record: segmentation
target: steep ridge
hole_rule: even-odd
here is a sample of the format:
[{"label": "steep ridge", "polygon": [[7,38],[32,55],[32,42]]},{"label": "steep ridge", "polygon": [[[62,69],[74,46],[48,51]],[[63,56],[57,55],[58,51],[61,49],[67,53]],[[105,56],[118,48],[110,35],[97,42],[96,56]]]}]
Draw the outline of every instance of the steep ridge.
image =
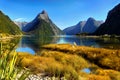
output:
[{"label": "steep ridge", "polygon": [[0,33],[8,34],[13,35],[17,35],[22,34],[18,26],[6,15],[1,11],[0,12]]},{"label": "steep ridge", "polygon": [[109,12],[106,20],[105,23],[104,23],[98,28],[94,34],[98,35],[102,35],[107,34],[111,35],[115,34],[116,35],[120,35],[120,4],[119,4],[116,6],[111,10]]}]

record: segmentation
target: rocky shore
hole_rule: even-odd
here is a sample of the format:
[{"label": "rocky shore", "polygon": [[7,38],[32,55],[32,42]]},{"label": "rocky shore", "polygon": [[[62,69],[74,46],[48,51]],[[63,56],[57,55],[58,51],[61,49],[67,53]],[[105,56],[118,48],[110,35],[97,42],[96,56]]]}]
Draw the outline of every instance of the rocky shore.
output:
[{"label": "rocky shore", "polygon": [[31,74],[32,75],[28,75],[30,76],[24,80],[67,80],[63,77],[64,78],[58,78],[54,77],[44,76],[40,74],[35,75]]}]

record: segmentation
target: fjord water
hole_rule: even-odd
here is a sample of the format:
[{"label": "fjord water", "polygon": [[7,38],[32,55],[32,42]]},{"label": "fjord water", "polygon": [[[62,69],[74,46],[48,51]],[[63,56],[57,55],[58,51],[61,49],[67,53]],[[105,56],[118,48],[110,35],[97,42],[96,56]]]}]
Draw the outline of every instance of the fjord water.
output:
[{"label": "fjord water", "polygon": [[17,47],[16,51],[21,52],[27,52],[33,54],[35,54],[35,52],[39,52],[41,50],[41,46],[48,44],[53,44],[51,43],[58,44],[71,44],[75,45],[76,43],[76,45],[87,46],[101,48],[105,48],[116,49],[120,49],[120,44],[119,46],[120,42],[120,39],[114,38],[104,38],[92,37],[80,36],[82,37],[78,36],[62,35],[58,35],[60,36],[56,36],[46,37],[48,36],[40,37],[35,37],[25,36],[20,39],[18,49]]}]

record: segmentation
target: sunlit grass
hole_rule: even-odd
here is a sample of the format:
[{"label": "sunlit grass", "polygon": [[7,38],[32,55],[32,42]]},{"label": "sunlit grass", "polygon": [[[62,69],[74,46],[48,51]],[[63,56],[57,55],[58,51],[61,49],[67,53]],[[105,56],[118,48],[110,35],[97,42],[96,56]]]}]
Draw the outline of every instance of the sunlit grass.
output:
[{"label": "sunlit grass", "polygon": [[22,76],[17,77],[20,71],[21,72],[21,70],[20,70],[16,67],[16,63],[18,56],[16,52],[15,51],[12,53],[7,54],[9,53],[3,53],[2,43],[1,41],[0,48],[0,80],[15,80],[15,79],[19,80],[23,79],[24,80],[28,75],[29,74],[25,71],[26,72],[20,75]]},{"label": "sunlit grass", "polygon": [[81,69],[89,67],[89,63],[83,58],[80,56],[73,54],[67,54],[60,52],[55,51],[51,51],[43,50],[40,54],[40,56],[46,57],[50,57],[55,59],[57,61],[64,65],[70,65],[71,66],[77,71],[81,70]]},{"label": "sunlit grass", "polygon": [[73,79],[74,80],[78,80],[78,75],[75,69],[71,66],[66,64],[62,64],[62,63],[57,61],[52,57],[46,57],[36,56],[30,55],[26,53],[23,54],[23,56],[20,52],[19,55],[19,59],[21,57],[22,58],[21,62],[20,66],[21,64],[21,67],[26,67],[30,69],[33,73],[46,73],[44,74],[48,75],[52,77],[53,76],[61,78],[59,77],[65,77],[69,80]]},{"label": "sunlit grass", "polygon": [[[11,71],[8,72],[16,71],[14,73],[16,76],[19,72],[18,68],[27,68],[33,73],[31,74],[36,74],[43,73],[46,75],[44,76],[56,77],[60,78],[63,77],[68,80],[90,80],[88,79],[95,80],[119,80],[120,76],[120,72],[116,71],[115,71],[117,67],[119,70],[119,59],[117,55],[119,55],[119,50],[113,50],[94,48],[81,46],[63,44],[59,45],[55,44],[57,45],[49,45],[45,46],[45,50],[44,48],[39,54],[41,55],[33,55],[26,53],[21,52],[17,53],[16,52],[12,53],[9,55],[9,59],[7,60],[7,64],[12,64],[13,65]],[[102,64],[103,65],[110,65],[112,66],[111,69],[103,69],[95,65],[95,63],[98,62]],[[90,74],[80,71],[85,68],[89,68],[92,70]],[[116,66],[114,70],[111,70],[113,66]],[[95,62],[95,60],[99,60],[97,61]],[[112,64],[111,62],[112,60],[113,62]],[[113,65],[113,63],[116,64],[114,65]],[[114,59],[111,58],[115,57],[114,58]],[[117,63],[114,63],[116,61]],[[10,65],[6,65],[8,66]],[[17,68],[16,66],[17,64]],[[105,68],[104,66],[103,68]],[[0,70],[2,70],[1,68]],[[10,80],[9,78],[8,80]],[[22,80],[24,80],[23,78]],[[4,56],[5,58],[5,55]],[[13,62],[14,61],[16,62]],[[101,61],[103,62],[100,62]]]},{"label": "sunlit grass", "polygon": [[[60,77],[58,78],[63,77],[64,77],[68,80],[90,80],[88,79],[95,80],[119,80],[120,74],[120,72],[112,70],[106,69],[101,69],[97,67],[96,66],[91,64],[92,65],[88,65],[91,63],[87,63],[87,61],[83,58],[79,56],[71,54],[67,54],[60,52],[54,51],[50,51],[44,50],[42,51],[40,56],[35,56],[25,53],[19,53],[19,57],[23,58],[22,61],[22,67],[26,67],[28,68],[33,72],[37,74],[38,73],[44,73],[49,76]],[[95,66],[97,68],[94,71],[89,74],[79,71],[87,67],[91,67],[89,68],[94,69]]]},{"label": "sunlit grass", "polygon": [[82,46],[78,46],[67,44],[58,44],[60,45],[54,44],[49,44],[51,45],[47,45],[43,46],[43,50],[44,49],[55,51],[63,52],[69,54],[75,54],[83,57],[91,62],[95,63],[96,64],[101,67],[108,68],[120,71],[120,50],[114,50],[99,48],[88,47]]},{"label": "sunlit grass", "polygon": [[[51,45],[47,45],[43,46],[43,49],[41,53],[39,54],[42,56],[48,57],[52,57],[56,60],[63,64],[65,63],[65,64],[72,66],[72,69],[73,67],[79,75],[79,78],[82,80],[86,79],[87,80],[87,79],[94,80],[119,80],[120,74],[119,72],[120,68],[120,50],[114,50],[99,48],[87,47],[83,46],[79,46],[67,44],[49,44]],[[92,74],[88,74],[81,72],[77,71],[78,70],[84,67],[82,67],[83,65],[85,68],[85,64],[84,66],[86,59],[88,61],[90,61],[90,65],[92,65],[88,67],[92,70],[91,73]],[[82,66],[80,65],[80,61],[78,64],[78,62],[80,59],[81,61]],[[111,74],[111,69],[113,69],[112,72],[114,74]],[[102,75],[98,72],[101,71],[103,75]],[[80,67],[79,67],[75,65],[79,64]],[[99,67],[95,66],[94,64],[98,65]],[[69,55],[71,55],[72,58],[71,59]],[[66,60],[67,61],[68,61],[69,64],[67,64]],[[100,67],[103,68],[104,69],[100,69]],[[77,58],[78,56],[80,58]],[[75,57],[76,55],[77,57]],[[115,71],[116,70],[118,71]]]}]

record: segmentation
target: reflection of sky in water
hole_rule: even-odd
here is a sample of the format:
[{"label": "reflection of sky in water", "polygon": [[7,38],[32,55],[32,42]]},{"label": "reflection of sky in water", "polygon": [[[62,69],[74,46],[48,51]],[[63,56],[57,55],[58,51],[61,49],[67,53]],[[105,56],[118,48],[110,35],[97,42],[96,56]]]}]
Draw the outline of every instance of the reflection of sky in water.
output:
[{"label": "reflection of sky in water", "polygon": [[86,68],[81,71],[83,72],[90,73],[92,71],[88,68]]},{"label": "reflection of sky in water", "polygon": [[61,38],[58,42],[57,40],[57,44],[68,43],[64,38]]},{"label": "reflection of sky in water", "polygon": [[35,54],[35,51],[28,47],[20,47],[15,50],[18,52],[25,52],[33,54]]},{"label": "reflection of sky in water", "polygon": [[75,41],[75,43],[79,43],[76,41],[80,40],[76,38],[78,37],[73,36],[69,36],[65,35],[67,36],[60,36],[58,41],[55,42],[58,44],[68,43],[73,44]]},{"label": "reflection of sky in water", "polygon": [[57,44],[69,43],[72,44],[76,43],[78,45],[88,46],[99,47],[99,46],[95,41],[95,39],[91,38],[80,37],[74,36],[63,36],[61,37],[60,35],[59,40],[56,41]]}]

